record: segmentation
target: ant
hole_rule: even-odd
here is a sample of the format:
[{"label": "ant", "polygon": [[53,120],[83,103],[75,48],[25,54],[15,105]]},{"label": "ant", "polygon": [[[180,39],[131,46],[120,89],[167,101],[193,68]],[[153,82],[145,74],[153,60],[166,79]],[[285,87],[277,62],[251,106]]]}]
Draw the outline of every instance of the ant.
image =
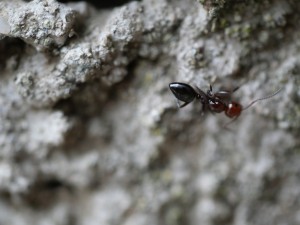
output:
[{"label": "ant", "polygon": [[[241,115],[242,111],[247,109],[257,102],[263,100],[273,97],[281,91],[281,88],[276,91],[270,95],[265,97],[259,98],[251,102],[247,106],[243,108],[243,107],[240,103],[231,100],[232,94],[240,88],[238,86],[231,91],[225,91],[221,90],[214,93],[211,84],[209,89],[206,93],[197,87],[196,86],[197,91],[192,87],[185,83],[177,82],[173,82],[168,85],[170,89],[176,98],[178,107],[182,108],[190,103],[195,99],[199,99],[202,105],[202,111],[204,112],[207,107],[213,113],[220,113],[225,112],[226,117],[233,118],[229,123],[225,124],[227,125],[234,121]],[[179,101],[185,102],[181,106],[179,103]]]}]

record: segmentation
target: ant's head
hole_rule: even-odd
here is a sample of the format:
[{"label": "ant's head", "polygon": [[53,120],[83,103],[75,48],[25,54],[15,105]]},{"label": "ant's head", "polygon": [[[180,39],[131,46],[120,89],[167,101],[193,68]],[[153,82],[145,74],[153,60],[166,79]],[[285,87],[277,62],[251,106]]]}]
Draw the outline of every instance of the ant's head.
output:
[{"label": "ant's head", "polygon": [[233,101],[231,102],[227,105],[227,108],[225,112],[226,116],[231,117],[229,118],[237,117],[241,114],[242,110],[243,110],[242,105],[236,102]]}]

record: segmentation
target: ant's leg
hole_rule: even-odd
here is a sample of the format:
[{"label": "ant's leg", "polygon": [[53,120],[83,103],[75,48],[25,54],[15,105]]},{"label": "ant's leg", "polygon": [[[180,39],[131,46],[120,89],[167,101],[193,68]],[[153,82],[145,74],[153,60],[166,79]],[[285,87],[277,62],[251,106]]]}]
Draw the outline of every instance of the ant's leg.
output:
[{"label": "ant's leg", "polygon": [[241,87],[238,86],[234,88],[231,92],[233,93],[239,89]]},{"label": "ant's leg", "polygon": [[216,92],[214,95],[217,97],[224,99],[231,99],[231,95],[235,92],[241,87],[238,86],[233,89],[234,90],[228,91],[224,90]]},{"label": "ant's leg", "polygon": [[233,119],[226,123],[222,125],[222,129],[223,128],[230,131],[232,130],[227,126],[229,125],[235,121],[240,117],[238,116],[234,117]]},{"label": "ant's leg", "polygon": [[179,100],[177,98],[177,104],[178,108],[182,108],[188,104],[190,103],[188,102],[186,102],[181,105],[180,104]]},{"label": "ant's leg", "polygon": [[204,116],[206,109],[206,105],[202,103],[202,105],[201,116]]},{"label": "ant's leg", "polygon": [[239,87],[234,88],[232,91],[219,91],[214,94],[215,96],[226,101],[231,100],[231,97],[233,93],[239,89]]},{"label": "ant's leg", "polygon": [[214,94],[214,95],[219,98],[225,100],[230,100],[231,98],[232,92],[230,91],[219,91]]}]

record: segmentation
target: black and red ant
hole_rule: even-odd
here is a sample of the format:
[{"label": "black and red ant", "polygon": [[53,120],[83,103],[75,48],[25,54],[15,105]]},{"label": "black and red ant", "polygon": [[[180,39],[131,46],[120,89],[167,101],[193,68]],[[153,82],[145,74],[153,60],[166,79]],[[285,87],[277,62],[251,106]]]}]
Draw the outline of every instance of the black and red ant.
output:
[{"label": "black and red ant", "polygon": [[[169,84],[170,89],[176,98],[178,107],[182,108],[190,103],[196,99],[200,100],[202,107],[203,112],[207,108],[213,113],[220,113],[225,112],[226,116],[233,119],[230,123],[237,119],[241,115],[242,111],[247,109],[257,102],[263,100],[273,97],[281,91],[281,89],[279,89],[272,94],[268,96],[257,99],[249,103],[249,105],[243,108],[243,107],[240,103],[231,100],[231,97],[234,92],[240,88],[238,86],[231,91],[218,91],[214,93],[211,84],[209,89],[206,93],[197,87],[196,86],[196,90],[188,84],[179,82],[174,82]],[[178,101],[182,101],[183,103],[181,106]]]}]

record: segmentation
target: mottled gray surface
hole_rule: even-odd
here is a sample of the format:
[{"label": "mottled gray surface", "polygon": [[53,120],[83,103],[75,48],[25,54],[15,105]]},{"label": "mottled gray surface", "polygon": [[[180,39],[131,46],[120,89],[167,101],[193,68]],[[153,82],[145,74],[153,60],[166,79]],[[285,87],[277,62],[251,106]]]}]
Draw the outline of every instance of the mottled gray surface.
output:
[{"label": "mottled gray surface", "polygon": [[[187,0],[145,0],[110,9],[96,9],[85,3],[60,4],[53,0],[32,1],[6,0],[0,3],[0,224],[119,225],[175,225],[179,224],[204,225],[263,225],[300,224],[300,145],[299,141],[300,115],[300,24],[300,3],[296,0],[243,1]],[[185,82],[205,90],[212,84],[214,89],[241,87],[233,96],[245,106],[254,99],[268,95],[279,88],[283,88],[279,94],[244,111],[239,119],[230,125],[231,132],[221,127],[230,120],[222,114],[207,113],[201,117],[201,104],[196,101],[178,111],[174,97],[167,86],[174,81]]]}]

